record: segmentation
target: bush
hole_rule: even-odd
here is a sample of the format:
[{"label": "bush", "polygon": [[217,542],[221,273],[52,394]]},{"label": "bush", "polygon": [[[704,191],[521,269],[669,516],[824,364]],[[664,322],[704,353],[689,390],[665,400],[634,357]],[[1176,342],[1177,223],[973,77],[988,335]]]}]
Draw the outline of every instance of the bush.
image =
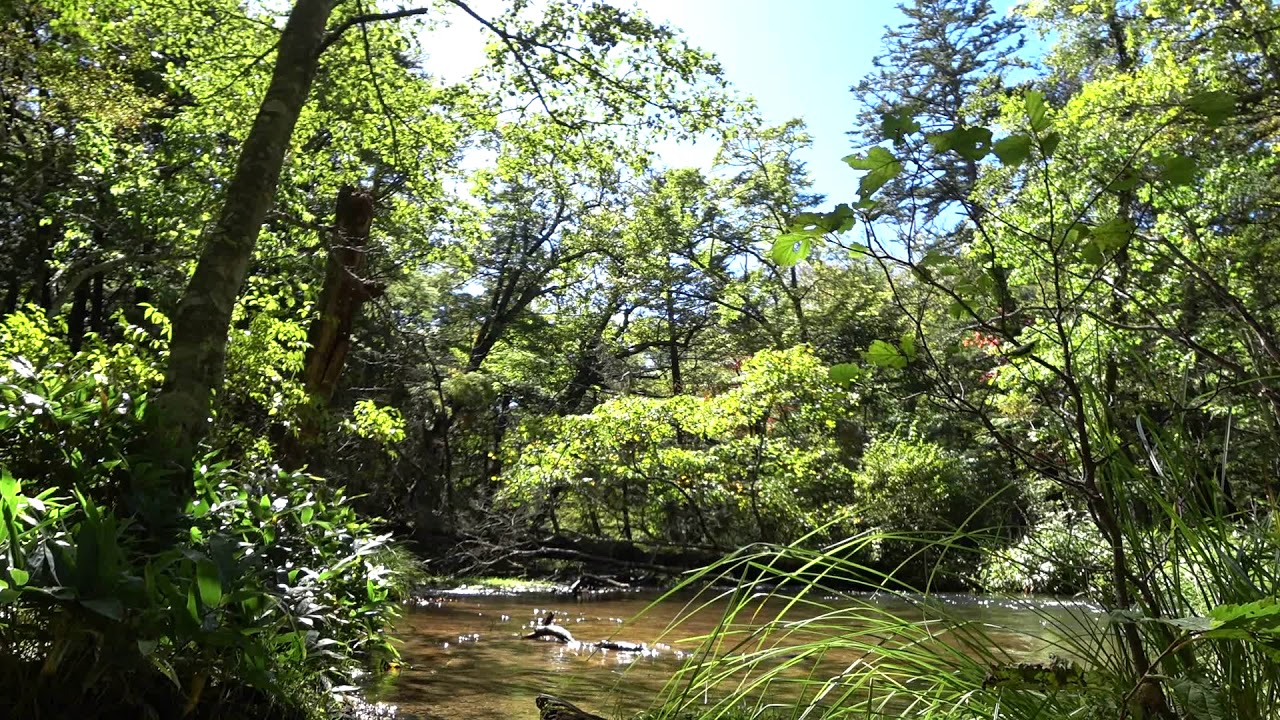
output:
[{"label": "bush", "polygon": [[985,559],[977,576],[978,584],[987,591],[1005,593],[1072,594],[1093,591],[1092,595],[1099,596],[1108,572],[1107,544],[1094,523],[1086,516],[1067,510],[1049,512],[1023,537],[1009,547],[991,551]]},{"label": "bush", "polygon": [[888,436],[874,439],[865,449],[860,470],[854,476],[852,530],[873,532],[880,539],[873,547],[874,553],[866,561],[886,571],[894,571],[900,581],[920,581],[936,571],[960,572],[972,562],[972,552],[947,553],[945,566],[936,565],[944,556],[942,547],[921,540],[935,541],[951,536],[960,530],[981,529],[994,508],[993,498],[999,499],[999,487],[993,482],[980,482],[970,471],[966,460],[930,442],[899,436]]},{"label": "bush", "polygon": [[[15,717],[59,716],[86,712],[134,717],[303,717],[328,706],[327,697],[351,689],[350,678],[366,663],[396,653],[385,634],[407,587],[399,570],[408,564],[370,522],[357,517],[341,489],[327,489],[319,478],[257,463],[237,469],[230,461],[209,457],[194,473],[194,499],[185,506],[179,535],[160,539],[142,531],[116,505],[130,475],[148,471],[145,458],[128,450],[138,436],[146,405],[145,356],[111,356],[99,348],[72,355],[49,339],[43,364],[12,355],[0,371],[0,647],[0,689]],[[13,315],[0,330],[6,348],[39,348],[40,327]]]}]

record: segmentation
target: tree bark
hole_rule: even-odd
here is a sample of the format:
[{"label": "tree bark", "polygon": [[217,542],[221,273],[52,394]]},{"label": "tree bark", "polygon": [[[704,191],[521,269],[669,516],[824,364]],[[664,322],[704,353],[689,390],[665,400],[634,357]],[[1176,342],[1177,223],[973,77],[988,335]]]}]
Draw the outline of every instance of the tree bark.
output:
[{"label": "tree bark", "polygon": [[294,468],[301,467],[322,428],[323,412],[332,401],[348,354],[355,321],[363,304],[384,294],[385,285],[364,279],[367,263],[367,245],[374,212],[374,199],[370,193],[346,184],[339,192],[335,206],[335,223],[326,265],[325,280],[319,297],[318,313],[308,330],[308,348],[302,378],[311,405],[301,416],[297,433],[286,438],[282,446],[283,464]]},{"label": "tree bark", "polygon": [[319,313],[309,328],[308,337],[309,348],[304,369],[304,384],[313,401],[323,406],[332,399],[350,346],[350,339],[360,307],[367,301],[381,296],[386,288],[379,283],[368,281],[363,277],[367,264],[367,245],[375,203],[369,193],[344,185],[338,196],[335,214],[335,240],[329,254],[324,285],[320,296]]},{"label": "tree bark", "polygon": [[160,474],[140,473],[139,478],[158,475],[158,480],[140,480],[132,490],[139,512],[161,518],[175,510],[190,492],[190,474],[198,446],[207,434],[212,398],[223,382],[228,333],[232,312],[247,273],[260,229],[273,203],[284,159],[298,118],[310,92],[325,36],[325,26],[338,0],[297,0],[281,35],[273,75],[257,116],[242,148],[233,179],[228,186],[218,221],[205,239],[198,263],[175,313],[166,380],[150,412],[149,448],[160,465]]}]

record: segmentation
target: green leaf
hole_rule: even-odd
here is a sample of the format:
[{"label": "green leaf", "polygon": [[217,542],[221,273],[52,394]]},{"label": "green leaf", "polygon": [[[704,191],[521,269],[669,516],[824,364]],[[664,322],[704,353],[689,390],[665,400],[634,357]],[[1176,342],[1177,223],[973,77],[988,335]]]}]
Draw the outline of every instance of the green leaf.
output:
[{"label": "green leaf", "polygon": [[778,237],[774,242],[770,255],[771,259],[781,267],[790,267],[807,258],[811,250],[812,236],[805,234],[789,233]]},{"label": "green leaf", "polygon": [[919,131],[921,127],[912,115],[909,109],[904,108],[891,113],[887,113],[882,116],[881,127],[882,136],[886,139],[892,141],[896,144],[900,144],[904,141],[906,136]]},{"label": "green leaf", "polygon": [[914,334],[910,331],[904,333],[899,344],[900,349],[908,360],[915,360],[917,355],[915,340]]},{"label": "green leaf", "polygon": [[217,607],[222,597],[222,586],[217,567],[211,560],[201,559],[196,563],[196,580],[199,592],[200,600],[204,607],[210,608]]},{"label": "green leaf", "polygon": [[817,234],[824,231],[823,215],[812,212],[806,212],[799,214],[792,218],[788,226],[789,233]]},{"label": "green leaf", "polygon": [[1047,113],[1047,108],[1042,91],[1030,90],[1024,94],[1024,107],[1027,114],[1031,129],[1038,133],[1043,132],[1051,125]]},{"label": "green leaf", "polygon": [[188,589],[186,608],[191,619],[198,625],[200,622],[200,617],[199,606],[196,594],[196,589],[193,587]]},{"label": "green leaf", "polygon": [[1108,189],[1115,192],[1122,192],[1132,190],[1139,186],[1142,181],[1141,177],[1131,169],[1125,169],[1122,173],[1113,179],[1109,184]]},{"label": "green leaf", "polygon": [[949,151],[954,151],[962,156],[975,161],[983,158],[991,149],[992,132],[987,128],[969,127],[957,127],[944,132],[931,134],[925,137],[936,153],[942,154]]},{"label": "green leaf", "polygon": [[882,340],[875,340],[863,354],[864,359],[876,366],[901,369],[907,366],[907,358],[893,345]]},{"label": "green leaf", "polygon": [[1032,140],[1029,136],[1018,134],[1003,138],[993,144],[992,150],[1003,165],[1013,167],[1021,164],[1029,157],[1032,144]]},{"label": "green leaf", "polygon": [[796,215],[790,222],[788,228],[789,234],[804,234],[816,236],[834,232],[846,232],[854,227],[855,215],[851,206],[846,203],[840,203],[833,211],[825,213],[806,212]]},{"label": "green leaf", "polygon": [[7,500],[15,498],[18,494],[21,488],[19,481],[14,478],[6,471],[0,470],[0,498]]},{"label": "green leaf", "polygon": [[1203,117],[1211,125],[1216,126],[1221,124],[1234,115],[1238,98],[1233,94],[1225,91],[1209,91],[1197,94],[1188,99],[1186,106],[1190,111]]},{"label": "green leaf", "polygon": [[1092,239],[1081,247],[1081,257],[1088,263],[1099,266],[1103,265],[1106,261],[1106,257],[1099,246],[1096,240]]},{"label": "green leaf", "polygon": [[116,621],[120,621],[123,617],[123,606],[119,598],[109,597],[107,598],[98,598],[81,600],[81,605],[103,616]]},{"label": "green leaf", "polygon": [[829,368],[828,375],[832,381],[839,384],[846,385],[861,377],[864,371],[862,367],[855,364],[846,363],[834,365]]},{"label": "green leaf", "polygon": [[1114,218],[1094,227],[1091,232],[1093,240],[1101,251],[1110,252],[1118,249],[1124,245],[1133,234],[1134,229],[1132,224],[1120,218]]},{"label": "green leaf", "polygon": [[1041,152],[1045,158],[1051,157],[1054,153],[1059,145],[1061,140],[1061,135],[1057,132],[1052,132],[1043,136],[1040,145]]},{"label": "green leaf", "polygon": [[853,169],[868,171],[861,179],[859,189],[860,196],[865,199],[874,193],[899,174],[904,169],[902,163],[887,149],[878,146],[873,148],[865,155],[849,155],[842,159]]},{"label": "green leaf", "polygon": [[945,131],[947,132],[933,133],[926,135],[926,140],[935,152],[941,154],[949,151],[953,148],[955,140],[955,135],[953,131]]},{"label": "green leaf", "polygon": [[13,585],[18,587],[26,585],[30,577],[29,573],[24,570],[16,568],[12,568],[8,571],[13,584]]},{"label": "green leaf", "polygon": [[957,134],[952,148],[963,157],[975,161],[983,159],[992,149],[992,132],[989,128],[976,127],[956,130]]},{"label": "green leaf", "polygon": [[1213,621],[1213,629],[1242,629],[1254,633],[1280,634],[1280,605],[1274,597],[1265,599],[1243,604],[1226,604],[1212,608],[1208,614]]},{"label": "green leaf", "polygon": [[839,203],[833,212],[828,213],[824,216],[828,224],[831,228],[831,232],[843,233],[852,230],[855,225],[856,218],[853,208],[847,203]]},{"label": "green leaf", "polygon": [[1178,186],[1192,185],[1197,177],[1198,167],[1194,159],[1180,154],[1168,154],[1157,158],[1155,162],[1158,169],[1161,180],[1171,185]]}]

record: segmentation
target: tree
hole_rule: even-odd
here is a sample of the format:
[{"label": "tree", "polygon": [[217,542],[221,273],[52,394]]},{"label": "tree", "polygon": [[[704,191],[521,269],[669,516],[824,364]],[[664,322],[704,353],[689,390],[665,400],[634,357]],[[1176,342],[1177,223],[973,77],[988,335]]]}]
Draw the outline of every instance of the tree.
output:
[{"label": "tree", "polygon": [[[879,191],[882,200],[879,221],[896,223],[909,250],[916,253],[948,240],[958,210],[978,181],[980,157],[988,151],[991,139],[985,132],[1000,114],[1000,98],[1004,95],[1006,74],[1024,64],[1018,53],[1022,49],[1021,22],[1014,14],[997,18],[989,0],[913,0],[898,6],[908,22],[885,31],[885,51],[872,61],[880,69],[859,81],[852,89],[862,106],[852,138],[863,148],[891,140],[896,155],[907,168]],[[931,152],[942,141],[956,146],[960,152]]]},{"label": "tree", "polygon": [[[225,364],[227,333],[236,300],[248,270],[257,237],[274,199],[281,170],[297,122],[310,93],[322,53],[350,29],[375,21],[431,13],[428,8],[345,16],[329,31],[329,22],[338,4],[336,0],[297,0],[281,35],[272,77],[240,154],[235,176],[228,185],[219,217],[203,242],[200,258],[175,315],[166,382],[155,403],[150,444],[164,450],[161,462],[169,481],[166,489],[147,482],[135,490],[136,501],[149,507],[174,507],[173,498],[186,495],[186,478],[198,445],[206,431],[212,394],[220,387]],[[644,122],[657,122],[642,115],[648,108],[711,111],[711,98],[699,98],[693,107],[681,101],[681,88],[660,73],[628,74],[632,63],[647,63],[651,56],[660,58],[659,67],[675,67],[680,82],[692,82],[711,67],[706,58],[680,45],[671,31],[602,4],[581,9],[565,4],[551,5],[539,23],[522,18],[519,6],[497,21],[485,19],[459,0],[450,3],[485,26],[498,40],[495,60],[519,65],[515,87],[533,96],[553,121],[575,127],[632,121],[638,113]],[[544,89],[560,84],[581,88],[594,86],[600,104],[592,106],[557,103]],[[628,39],[653,46],[649,52],[628,60],[616,73],[610,73],[607,50]]]}]

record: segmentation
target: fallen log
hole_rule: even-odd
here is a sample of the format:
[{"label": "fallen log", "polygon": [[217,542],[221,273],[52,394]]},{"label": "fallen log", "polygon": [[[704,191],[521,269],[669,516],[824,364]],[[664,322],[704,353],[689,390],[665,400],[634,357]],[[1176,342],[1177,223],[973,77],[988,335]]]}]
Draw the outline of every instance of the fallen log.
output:
[{"label": "fallen log", "polygon": [[551,638],[566,644],[576,644],[577,642],[569,631],[561,626],[554,624],[544,624],[538,626],[529,634],[523,637],[529,639]]},{"label": "fallen log", "polygon": [[576,640],[570,631],[559,625],[548,622],[537,626],[522,639],[550,639],[563,644],[579,647],[613,650],[619,652],[643,653],[648,651],[646,644],[616,640],[602,640],[595,642],[584,642]]}]

